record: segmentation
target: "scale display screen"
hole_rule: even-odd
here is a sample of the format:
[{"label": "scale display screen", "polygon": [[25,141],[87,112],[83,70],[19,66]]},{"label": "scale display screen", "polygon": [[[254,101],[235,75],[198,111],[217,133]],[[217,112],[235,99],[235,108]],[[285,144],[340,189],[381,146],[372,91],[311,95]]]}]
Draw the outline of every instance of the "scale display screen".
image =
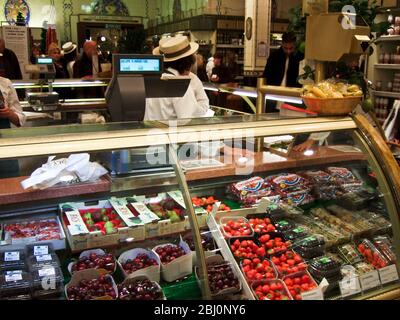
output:
[{"label": "scale display screen", "polygon": [[37,58],[37,64],[53,64],[53,59],[48,57],[44,57],[40,58]]},{"label": "scale display screen", "polygon": [[120,72],[123,73],[157,73],[161,72],[161,63],[160,59],[140,58],[134,59],[122,58],[124,59],[120,59]]}]

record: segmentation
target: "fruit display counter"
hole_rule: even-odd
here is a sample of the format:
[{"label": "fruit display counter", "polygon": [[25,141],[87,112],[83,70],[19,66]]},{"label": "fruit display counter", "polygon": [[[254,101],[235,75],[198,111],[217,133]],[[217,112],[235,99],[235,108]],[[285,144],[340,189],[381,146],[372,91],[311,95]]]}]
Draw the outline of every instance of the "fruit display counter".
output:
[{"label": "fruit display counter", "polygon": [[[19,160],[20,176],[0,180],[0,299],[133,300],[221,299],[228,300],[298,300],[345,299],[394,299],[399,297],[400,211],[400,193],[399,168],[386,145],[362,117],[293,118],[260,115],[179,121],[172,126],[160,122],[95,125],[52,128],[32,128],[24,132],[13,129],[0,131],[0,161]],[[72,171],[61,170],[50,179],[44,178],[26,190],[22,186],[35,169],[56,157],[52,170],[64,162],[69,155],[86,154],[105,169],[101,178],[83,182],[88,172],[76,165]],[[280,135],[290,140],[285,152],[276,153],[269,140],[280,141]],[[325,137],[313,146],[301,147],[308,137],[323,132]],[[46,281],[55,281],[56,286],[42,287]]]}]

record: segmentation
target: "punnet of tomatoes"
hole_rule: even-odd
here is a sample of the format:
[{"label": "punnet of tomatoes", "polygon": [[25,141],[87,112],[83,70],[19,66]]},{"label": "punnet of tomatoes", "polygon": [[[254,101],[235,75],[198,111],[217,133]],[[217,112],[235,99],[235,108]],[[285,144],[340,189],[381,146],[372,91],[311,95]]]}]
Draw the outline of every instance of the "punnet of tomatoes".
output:
[{"label": "punnet of tomatoes", "polygon": [[272,223],[270,218],[253,218],[249,219],[249,221],[250,224],[256,234],[263,234],[276,231],[276,228]]},{"label": "punnet of tomatoes", "polygon": [[282,254],[271,257],[271,260],[274,265],[280,276],[284,276],[297,273],[301,271],[305,271],[307,269],[307,265],[304,261],[300,255],[290,250]]},{"label": "punnet of tomatoes", "polygon": [[387,260],[378,250],[368,239],[364,239],[357,247],[359,252],[360,252],[367,261],[377,269],[380,269],[385,267],[388,266],[389,262]]},{"label": "punnet of tomatoes", "polygon": [[262,281],[257,281],[252,284],[253,291],[255,292],[256,297],[260,300],[293,300],[284,283],[282,280],[260,280]]},{"label": "punnet of tomatoes", "polygon": [[238,239],[231,239],[230,244],[231,251],[232,251],[235,258],[240,259],[248,259],[261,258],[265,257],[266,253],[264,247],[260,246],[254,240],[248,239],[250,240]]},{"label": "punnet of tomatoes", "polygon": [[304,272],[298,272],[300,273],[293,274],[284,278],[283,279],[283,280],[287,287],[290,293],[294,300],[302,300],[302,298],[301,294],[307,292],[311,291],[317,288],[317,284],[316,283],[308,273]]},{"label": "punnet of tomatoes", "polygon": [[258,238],[259,242],[263,245],[266,250],[267,255],[270,256],[284,252],[290,249],[291,245],[291,241],[284,241],[283,237],[278,233],[272,233],[270,234],[265,234]]},{"label": "punnet of tomatoes", "polygon": [[251,283],[252,282],[258,280],[269,279],[273,279],[277,278],[276,272],[271,262],[267,259],[263,260],[259,258],[255,258],[251,259],[245,259],[241,262],[241,266],[244,274],[246,276],[247,282]]},{"label": "punnet of tomatoes", "polygon": [[248,237],[253,235],[253,231],[248,221],[244,218],[229,217],[225,217],[221,219],[221,226],[224,234],[226,238],[237,237]]}]

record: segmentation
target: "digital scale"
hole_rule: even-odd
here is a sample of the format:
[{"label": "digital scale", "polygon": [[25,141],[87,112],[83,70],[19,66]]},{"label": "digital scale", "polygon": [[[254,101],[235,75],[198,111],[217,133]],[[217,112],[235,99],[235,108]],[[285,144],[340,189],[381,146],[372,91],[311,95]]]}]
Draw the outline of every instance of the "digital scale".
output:
[{"label": "digital scale", "polygon": [[[190,77],[163,76],[164,68],[163,56],[149,55],[123,54],[117,54],[113,56],[113,76],[106,93],[106,101],[112,122],[144,121],[146,102],[146,98],[175,98],[184,96],[190,84]],[[174,170],[170,164],[149,164],[148,159],[148,148],[138,148],[130,150],[113,151],[107,155],[107,159],[103,159],[105,165],[110,171],[112,176],[118,177],[139,175],[145,173],[160,173]],[[163,146],[158,155],[163,159],[169,159],[168,152],[168,146]]]},{"label": "digital scale", "polygon": [[55,79],[56,74],[56,70],[54,64],[53,59],[49,57],[38,57],[36,65],[30,65],[26,66],[26,72],[31,74],[35,74],[44,75],[45,79],[42,80],[44,85],[47,84],[49,89],[48,92],[28,92],[27,97],[29,105],[36,111],[55,111],[59,106],[59,94],[53,91],[53,83]]}]

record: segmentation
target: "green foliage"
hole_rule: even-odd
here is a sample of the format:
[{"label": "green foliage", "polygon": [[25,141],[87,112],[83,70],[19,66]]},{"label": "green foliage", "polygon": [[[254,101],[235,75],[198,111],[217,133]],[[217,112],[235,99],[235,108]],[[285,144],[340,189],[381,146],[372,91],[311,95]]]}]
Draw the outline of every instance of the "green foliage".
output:
[{"label": "green foliage", "polygon": [[306,28],[306,16],[308,15],[303,16],[302,9],[302,5],[289,9],[290,19],[290,21],[288,27],[288,32],[292,32],[296,34],[298,38],[298,41],[301,42],[305,40]]}]

